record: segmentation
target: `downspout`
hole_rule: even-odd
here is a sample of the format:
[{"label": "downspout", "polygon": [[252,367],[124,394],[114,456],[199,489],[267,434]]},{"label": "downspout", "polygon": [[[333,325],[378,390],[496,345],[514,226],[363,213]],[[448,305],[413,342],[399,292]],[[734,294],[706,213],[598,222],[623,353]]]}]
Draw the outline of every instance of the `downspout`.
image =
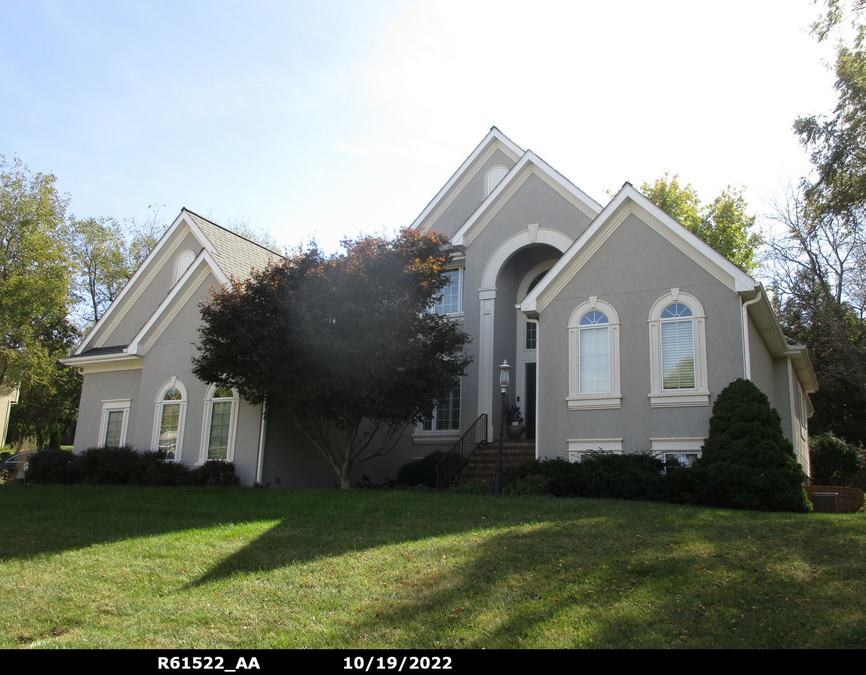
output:
[{"label": "downspout", "polygon": [[757,289],[757,294],[755,298],[742,304],[742,311],[741,322],[743,341],[743,354],[744,376],[746,380],[751,380],[750,351],[748,323],[748,307],[753,304],[758,302],[762,297],[762,291]]},{"label": "downspout", "polygon": [[267,421],[266,415],[267,409],[267,400],[266,398],[262,405],[262,413],[260,429],[260,437],[258,451],[257,465],[256,482],[260,485],[262,484],[263,464],[263,459],[266,433]]}]

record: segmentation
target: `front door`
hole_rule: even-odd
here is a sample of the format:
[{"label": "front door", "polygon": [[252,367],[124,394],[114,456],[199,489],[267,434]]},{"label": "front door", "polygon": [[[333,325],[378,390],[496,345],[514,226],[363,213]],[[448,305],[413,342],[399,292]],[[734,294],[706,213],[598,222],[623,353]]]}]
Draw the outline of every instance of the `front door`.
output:
[{"label": "front door", "polygon": [[526,429],[526,438],[530,440],[535,440],[536,418],[536,362],[527,362],[525,365],[525,398],[524,405],[522,406]]}]

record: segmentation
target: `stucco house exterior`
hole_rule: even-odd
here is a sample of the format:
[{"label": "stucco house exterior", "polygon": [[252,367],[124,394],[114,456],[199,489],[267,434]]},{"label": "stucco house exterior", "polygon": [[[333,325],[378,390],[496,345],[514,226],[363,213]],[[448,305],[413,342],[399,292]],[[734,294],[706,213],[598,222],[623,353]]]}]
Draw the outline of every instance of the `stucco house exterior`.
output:
[{"label": "stucco house exterior", "polygon": [[[473,339],[467,350],[473,361],[448,398],[439,401],[433,417],[418,426],[389,454],[360,469],[374,481],[396,476],[399,465],[436,449],[448,450],[481,415],[487,413],[490,439],[499,422],[498,366],[504,359],[513,366],[509,398],[520,405],[538,457],[566,457],[576,462],[587,451],[671,453],[687,463],[700,452],[716,395],[739,376],[753,380],[775,406],[804,470],[809,473],[807,417],[812,413],[808,395],[818,387],[806,349],[784,337],[762,286],[663,212],[628,183],[603,207],[529,150],[522,150],[494,126],[410,226],[446,233],[455,249],[448,288],[433,310],[453,317]],[[208,299],[212,288],[264,266],[277,255],[184,209],[103,317],[65,364],[80,368],[85,376],[74,450],[100,445],[130,443],[141,449],[164,447],[176,460],[193,465],[211,458],[233,460],[244,484],[260,483],[290,487],[329,486],[337,483],[336,474],[287,420],[242,401],[235,392],[196,381],[191,370],[200,319],[198,305]]]}]

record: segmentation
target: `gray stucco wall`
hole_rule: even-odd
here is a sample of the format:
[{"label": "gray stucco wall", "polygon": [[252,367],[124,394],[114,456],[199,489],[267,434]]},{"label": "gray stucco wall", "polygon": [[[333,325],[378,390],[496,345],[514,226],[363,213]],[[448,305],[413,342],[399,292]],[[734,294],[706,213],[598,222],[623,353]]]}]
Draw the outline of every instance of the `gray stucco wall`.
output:
[{"label": "gray stucco wall", "polygon": [[147,321],[171,290],[175,259],[184,251],[188,249],[197,255],[202,247],[192,234],[187,232],[176,247],[173,242],[168,242],[166,247],[170,252],[160,252],[160,258],[153,262],[159,269],[147,285],[133,302],[131,297],[125,297],[113,311],[123,313],[122,319],[114,325],[114,318],[96,333],[91,340],[92,346],[101,343],[107,346],[128,344]]},{"label": "gray stucco wall", "polygon": [[[197,352],[195,347],[200,321],[199,301],[209,298],[211,288],[219,283],[217,279],[210,274],[184,304],[144,357],[143,369],[87,374],[84,379],[74,450],[79,451],[98,444],[103,399],[132,398],[132,406],[128,423],[127,442],[139,449],[153,449],[153,434],[157,408],[157,397],[164,384],[174,377],[183,384],[187,394],[180,447],[180,460],[191,467],[200,462],[203,436],[209,432],[204,426],[208,385],[196,379],[192,372],[192,358]],[[250,405],[241,400],[237,412],[234,462],[244,485],[253,484],[256,475],[261,415],[260,407]]]},{"label": "gray stucco wall", "polygon": [[128,424],[127,443],[136,444],[132,432],[139,420],[141,369],[87,374],[84,378],[79,406],[79,412],[73,449],[76,453],[100,444],[100,438],[103,401],[117,399],[131,399],[131,409]]},{"label": "gray stucco wall", "polygon": [[[620,226],[541,314],[539,336],[539,414],[538,456],[566,456],[568,438],[622,438],[624,452],[650,450],[650,438],[706,437],[712,403],[723,387],[743,374],[739,297],[632,214]],[[706,312],[706,342],[710,406],[652,409],[648,396],[651,386],[649,343],[647,322],[651,306],[674,287],[697,298]],[[616,310],[621,322],[620,334],[622,403],[620,410],[568,410],[566,400],[568,393],[568,322],[572,311],[590,296],[609,302]]]},{"label": "gray stucco wall", "polygon": [[[485,181],[488,170],[497,165],[503,165],[509,170],[516,164],[505,153],[497,149],[491,156],[479,169],[436,220],[433,224],[433,229],[452,237],[482,202],[485,197]],[[446,199],[450,196],[445,194]]]}]

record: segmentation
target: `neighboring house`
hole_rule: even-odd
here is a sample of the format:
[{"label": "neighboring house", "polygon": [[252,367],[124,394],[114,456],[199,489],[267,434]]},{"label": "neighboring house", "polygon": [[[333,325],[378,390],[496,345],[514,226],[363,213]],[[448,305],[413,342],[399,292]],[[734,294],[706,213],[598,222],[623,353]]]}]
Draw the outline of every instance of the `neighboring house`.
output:
[{"label": "neighboring house", "polygon": [[[451,284],[433,310],[454,317],[474,339],[467,349],[474,361],[448,397],[439,401],[433,417],[418,425],[393,452],[359,469],[374,480],[395,476],[400,464],[439,448],[446,451],[481,414],[487,413],[490,439],[499,422],[498,365],[505,359],[513,366],[509,398],[520,405],[538,456],[578,459],[583,452],[600,449],[613,452],[651,451],[689,461],[699,455],[716,395],[739,376],[753,380],[769,397],[805,471],[809,472],[807,418],[812,413],[808,397],[818,386],[805,348],[785,338],[760,285],[649,201],[627,182],[604,208],[530,151],[521,149],[494,127],[411,225],[423,231],[436,230],[449,236],[457,253],[448,272]],[[292,487],[334,485],[337,476],[285,418],[246,404],[233,391],[198,382],[190,373],[200,319],[197,305],[231,275],[244,278],[252,267],[262,268],[276,255],[184,209],[134,277],[66,364],[80,367],[85,376],[75,446],[76,452],[93,445],[131,443],[140,448],[161,447],[189,465],[213,458],[234,460],[245,485],[256,482]]]}]

